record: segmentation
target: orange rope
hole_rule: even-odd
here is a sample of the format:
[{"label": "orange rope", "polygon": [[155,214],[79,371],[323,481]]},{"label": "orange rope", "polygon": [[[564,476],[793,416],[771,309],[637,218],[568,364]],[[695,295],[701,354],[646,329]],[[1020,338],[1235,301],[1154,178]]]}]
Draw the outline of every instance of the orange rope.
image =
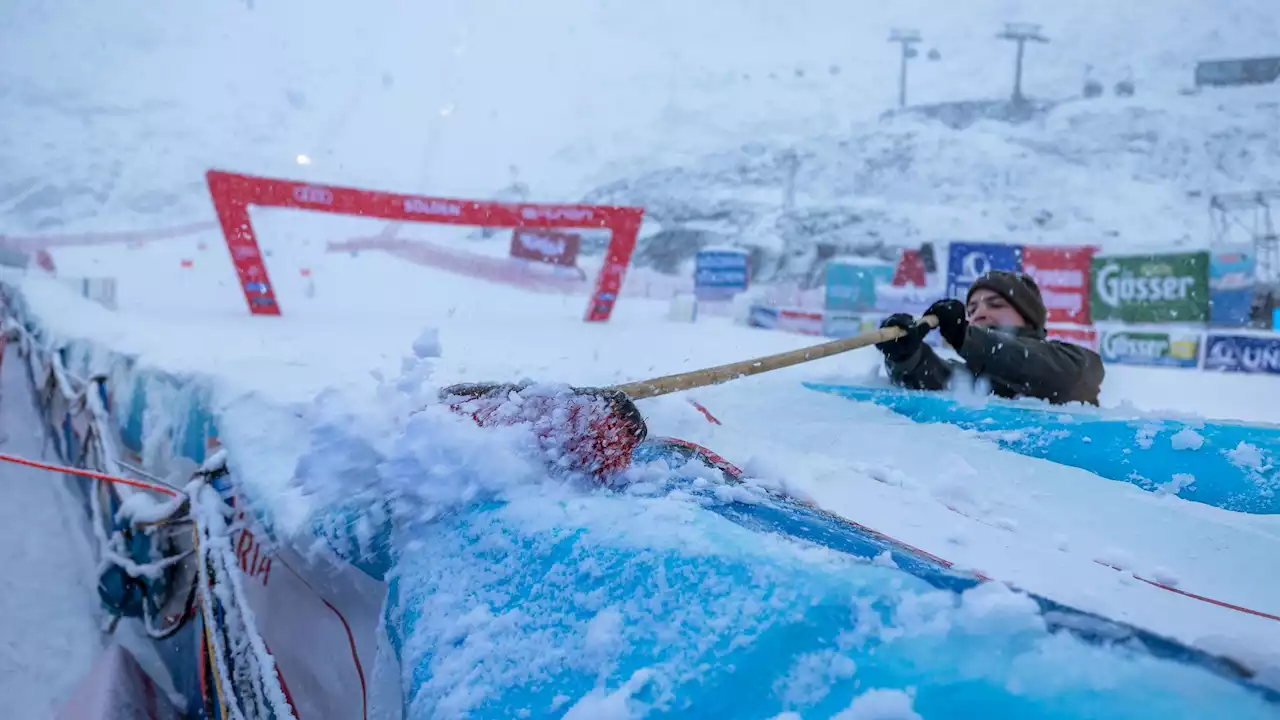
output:
[{"label": "orange rope", "polygon": [[178,493],[170,488],[142,481],[113,476],[86,470],[38,462],[11,455],[0,453],[0,461],[8,462],[49,471],[75,475],[139,488],[161,493],[173,497],[177,497]]}]

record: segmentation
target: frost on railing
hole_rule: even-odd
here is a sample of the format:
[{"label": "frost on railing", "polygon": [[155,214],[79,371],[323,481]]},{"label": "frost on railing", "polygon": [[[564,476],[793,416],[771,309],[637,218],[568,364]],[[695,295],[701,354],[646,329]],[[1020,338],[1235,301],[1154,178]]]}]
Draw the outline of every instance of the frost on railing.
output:
[{"label": "frost on railing", "polygon": [[[107,376],[98,372],[85,379],[69,371],[63,361],[63,348],[33,330],[16,315],[22,300],[0,287],[0,306],[5,314],[0,329],[5,338],[16,342],[44,421],[47,445],[66,465],[120,478],[138,478],[159,490],[173,490],[173,497],[102,480],[89,480],[80,486],[96,543],[98,596],[107,615],[105,631],[113,633],[122,618],[138,619],[148,636],[157,641],[167,639],[198,617],[205,629],[196,635],[213,677],[218,706],[231,718],[296,717],[281,687],[275,663],[256,627],[256,622],[244,595],[242,574],[231,543],[230,509],[211,483],[225,474],[226,451],[221,450],[207,458],[181,488],[123,460],[108,405]],[[200,698],[173,698],[179,706]],[[191,687],[199,683],[199,678],[189,678]]]},{"label": "frost on railing", "polygon": [[276,665],[257,628],[257,622],[245,593],[241,572],[231,539],[230,519],[235,512],[204,479],[223,470],[225,455],[220,453],[204,465],[187,489],[192,499],[192,513],[196,523],[199,576],[200,607],[207,627],[219,629],[208,634],[213,669],[218,686],[233,695],[235,702],[228,704],[229,716],[238,720],[271,717],[283,720],[295,717],[279,682]]}]

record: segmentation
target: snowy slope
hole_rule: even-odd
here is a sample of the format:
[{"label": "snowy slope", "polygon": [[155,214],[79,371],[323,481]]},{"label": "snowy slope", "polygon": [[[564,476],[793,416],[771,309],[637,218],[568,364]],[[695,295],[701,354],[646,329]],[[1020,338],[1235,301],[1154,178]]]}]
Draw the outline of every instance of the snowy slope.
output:
[{"label": "snowy slope", "polygon": [[[819,241],[852,248],[878,242],[892,248],[959,239],[1031,244],[1094,245],[1110,251],[1206,247],[1211,239],[1208,205],[1212,193],[1267,189],[1280,185],[1280,110],[1274,89],[1268,88],[1194,97],[1107,99],[1067,102],[1023,125],[988,120],[954,129],[935,120],[909,114],[858,123],[838,134],[794,142],[764,139],[606,185],[587,195],[591,201],[645,206],[649,218],[668,227],[711,225],[729,239],[778,251],[782,237],[803,248]],[[791,152],[797,157],[795,219],[781,218]]]},{"label": "snowy slope", "polygon": [[[1040,130],[985,129],[965,138],[945,159],[962,167],[938,179],[960,184],[958,199],[984,190],[984,163],[1021,156],[1048,163],[1044,171],[1012,178],[1020,184],[1086,177],[1089,168],[1134,189],[1144,214],[1173,203],[1182,176],[1124,168],[1135,154],[1161,157],[1177,146],[1200,148],[1218,102],[1211,95],[1183,102],[1176,97],[1198,58],[1276,52],[1277,5],[1259,0],[1170,0],[1158,8],[1097,0],[1070,3],[993,0],[957,5],[925,0],[891,3],[802,0],[784,7],[761,0],[698,7],[674,0],[636,3],[571,0],[532,4],[503,0],[417,4],[380,0],[363,3],[217,2],[158,6],[138,0],[88,7],[65,0],[13,0],[0,9],[0,159],[8,170],[0,188],[0,230],[126,229],[204,219],[210,215],[199,177],[210,166],[386,188],[447,194],[488,194],[510,181],[513,164],[538,199],[565,199],[599,185],[752,141],[775,142],[838,135],[873,148],[918,143],[917,154],[934,152],[936,130],[911,139],[912,124],[878,139],[857,123],[877,116],[896,101],[897,47],[884,42],[890,26],[917,26],[943,59],[912,63],[911,98],[917,104],[1008,96],[1013,47],[992,37],[1007,20],[1039,21],[1053,42],[1029,49],[1025,87],[1032,96],[1059,100],[1078,94],[1086,63],[1108,87],[1130,68],[1140,93],[1133,102],[1101,101],[1099,111],[1076,111]],[[1061,159],[1025,147],[1066,141],[1104,156],[1083,159],[1069,146]],[[1274,181],[1267,169],[1242,168],[1240,183]],[[1228,117],[1251,112],[1251,100],[1229,100]],[[1114,230],[1115,220],[1101,216],[1097,231]],[[1067,186],[1083,194],[1095,190],[1076,179]],[[1136,133],[1133,148],[1110,138]],[[928,172],[902,182],[931,180]],[[972,162],[978,177],[963,174]]]}]

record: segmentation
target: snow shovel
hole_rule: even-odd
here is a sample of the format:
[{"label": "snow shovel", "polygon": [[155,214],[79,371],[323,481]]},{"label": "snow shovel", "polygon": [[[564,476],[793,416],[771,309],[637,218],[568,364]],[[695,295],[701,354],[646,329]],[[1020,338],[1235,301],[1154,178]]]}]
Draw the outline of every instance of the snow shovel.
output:
[{"label": "snow shovel", "polygon": [[[440,396],[454,412],[469,415],[481,426],[528,424],[533,427],[554,465],[602,478],[627,468],[633,450],[647,437],[647,427],[634,401],[722,383],[831,356],[896,339],[909,332],[895,327],[888,327],[804,348],[708,368],[603,388],[532,388],[530,384],[492,383],[465,383],[442,388]],[[912,331],[925,333],[938,325],[935,316],[923,316]]]}]

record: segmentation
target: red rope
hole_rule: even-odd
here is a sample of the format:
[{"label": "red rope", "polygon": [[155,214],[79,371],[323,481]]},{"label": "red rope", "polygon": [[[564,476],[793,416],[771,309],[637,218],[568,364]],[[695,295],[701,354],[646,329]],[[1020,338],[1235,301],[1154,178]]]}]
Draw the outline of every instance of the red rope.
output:
[{"label": "red rope", "polygon": [[[1130,573],[1135,579],[1155,587],[1180,595],[1203,602],[1240,612],[1277,621],[1280,621],[1280,616],[1223,601],[1182,590],[1164,583],[1142,577],[1134,573]],[[1094,562],[1105,567],[1122,572],[1126,572],[1123,568],[1095,559]]]},{"label": "red rope", "polygon": [[44,463],[6,454],[0,452],[0,461],[8,462],[53,472],[65,473],[139,488],[161,493],[175,498],[179,494],[174,490],[164,486],[142,481],[108,475],[87,470]]},{"label": "red rope", "polygon": [[1229,603],[1209,597],[1195,594],[1135,575],[1135,578],[1143,582],[1168,591],[1177,594],[1236,611],[1253,615],[1273,620],[1280,621],[1280,616]]},{"label": "red rope", "polygon": [[699,402],[689,397],[689,402],[711,423],[718,425],[723,425],[715,416],[714,417],[706,407]]}]

